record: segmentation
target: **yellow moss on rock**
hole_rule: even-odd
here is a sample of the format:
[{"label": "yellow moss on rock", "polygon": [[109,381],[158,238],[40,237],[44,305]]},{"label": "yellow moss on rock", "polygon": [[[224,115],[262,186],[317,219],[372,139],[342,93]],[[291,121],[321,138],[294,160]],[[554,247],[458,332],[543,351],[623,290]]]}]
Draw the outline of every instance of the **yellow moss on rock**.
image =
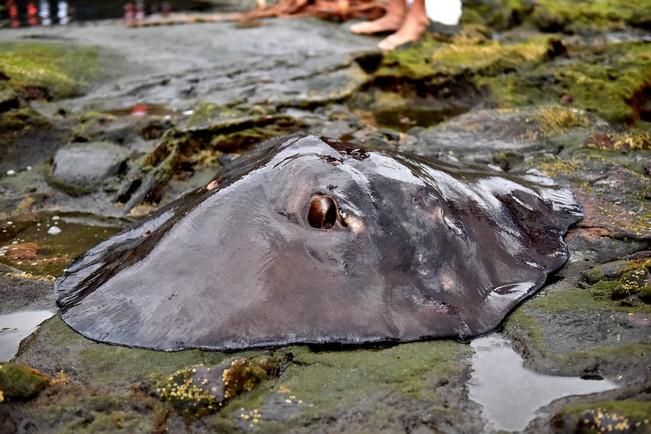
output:
[{"label": "yellow moss on rock", "polygon": [[261,356],[257,357],[230,359],[214,367],[208,367],[204,365],[197,365],[178,370],[163,380],[156,382],[155,387],[156,395],[162,400],[170,403],[186,417],[197,417],[214,412],[224,406],[227,402],[243,393],[251,391],[259,384],[271,377],[278,374],[283,364],[283,358]]},{"label": "yellow moss on rock", "polygon": [[556,136],[572,128],[589,127],[590,121],[586,113],[580,110],[576,109],[559,106],[540,107],[536,112],[536,116],[538,120],[539,130],[547,137]]},{"label": "yellow moss on rock", "polygon": [[563,431],[605,433],[646,432],[651,425],[651,421],[649,415],[651,411],[651,401],[646,401],[631,399],[606,401],[589,404],[571,404],[562,409],[553,419],[556,425],[566,429]]},{"label": "yellow moss on rock", "polygon": [[36,397],[48,384],[49,378],[44,374],[30,367],[13,363],[0,364],[0,390],[2,390],[2,396],[3,400],[26,400]]},{"label": "yellow moss on rock", "polygon": [[569,33],[578,33],[623,29],[630,25],[644,25],[651,21],[651,2],[647,1],[611,0],[592,0],[588,1],[566,0],[537,0],[529,21],[537,27],[545,31],[561,31]]},{"label": "yellow moss on rock", "polygon": [[448,43],[442,43],[430,38],[426,38],[414,47],[387,53],[375,76],[381,77],[386,76],[403,77],[414,80],[421,80],[441,78],[469,71],[474,73],[493,74],[527,64],[535,64],[544,60],[547,56],[552,38],[548,36],[538,36],[521,42],[509,43],[487,40],[463,34],[454,38]]},{"label": "yellow moss on rock", "polygon": [[578,160],[562,160],[558,158],[552,158],[537,165],[538,168],[547,175],[553,178],[559,177],[557,175],[564,174],[573,173],[581,167],[581,162]]},{"label": "yellow moss on rock", "polygon": [[211,412],[217,409],[221,404],[219,399],[202,385],[195,382],[194,375],[197,367],[180,369],[171,375],[163,382],[159,383],[156,392],[161,400],[170,402],[174,407],[178,409],[185,415],[200,416]]},{"label": "yellow moss on rock", "polygon": [[549,49],[549,37],[538,37],[519,43],[504,43],[497,41],[489,41],[481,43],[458,43],[454,41],[450,44],[443,45],[432,54],[431,59],[434,63],[434,68],[441,68],[453,71],[459,69],[484,70],[498,65],[502,70],[510,65],[516,66],[525,63],[530,63],[542,60]]},{"label": "yellow moss on rock", "polygon": [[597,114],[609,121],[620,123],[633,123],[638,119],[639,115],[633,101],[641,91],[651,85],[651,47],[644,43],[632,42],[611,45],[604,49],[584,48],[570,50],[569,57],[538,64],[531,68],[521,68],[504,74],[479,76],[475,78],[475,84],[488,91],[496,104],[502,107],[508,107],[562,102]]},{"label": "yellow moss on rock", "polygon": [[99,73],[98,50],[92,47],[72,47],[68,44],[33,42],[6,42],[0,44],[0,71],[9,77],[11,85],[16,88],[40,87],[45,88],[52,98],[61,98],[73,96],[81,93],[88,84],[88,81]]},{"label": "yellow moss on rock", "polygon": [[616,133],[607,133],[595,134],[589,137],[585,142],[585,146],[591,148],[603,150],[630,151],[647,151],[651,150],[651,132],[640,130],[631,130],[626,132]]}]

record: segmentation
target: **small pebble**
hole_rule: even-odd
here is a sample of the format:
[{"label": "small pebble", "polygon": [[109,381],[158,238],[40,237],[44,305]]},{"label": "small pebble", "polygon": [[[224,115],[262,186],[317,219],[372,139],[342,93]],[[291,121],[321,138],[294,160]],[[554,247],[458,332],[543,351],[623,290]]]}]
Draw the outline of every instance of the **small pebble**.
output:
[{"label": "small pebble", "polygon": [[8,170],[6,172],[7,177],[8,176],[14,176],[16,173],[16,171],[12,169]]},{"label": "small pebble", "polygon": [[60,220],[60,217],[57,215],[56,215],[52,217],[52,220],[56,221]]},{"label": "small pebble", "polygon": [[48,234],[53,235],[57,235],[61,233],[62,231],[59,227],[55,226],[51,226],[48,230]]},{"label": "small pebble", "polygon": [[185,116],[190,116],[195,112],[192,110],[187,110],[182,112],[182,114]]}]

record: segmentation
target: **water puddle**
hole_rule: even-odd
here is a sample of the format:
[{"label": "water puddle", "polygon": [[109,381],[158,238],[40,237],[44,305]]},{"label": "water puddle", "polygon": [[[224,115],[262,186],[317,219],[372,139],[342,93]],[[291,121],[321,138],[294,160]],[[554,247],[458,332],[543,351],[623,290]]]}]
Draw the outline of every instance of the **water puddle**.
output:
[{"label": "water puddle", "polygon": [[450,109],[440,110],[428,108],[420,108],[415,107],[399,110],[375,110],[372,114],[376,124],[381,127],[390,128],[404,133],[413,127],[418,126],[426,128],[443,122],[450,118],[462,114],[468,110],[462,109]]},{"label": "water puddle", "polygon": [[55,314],[47,310],[36,310],[34,311],[22,311],[5,314],[0,314],[0,362],[7,361],[14,357],[19,347],[20,342],[34,332],[41,323]]},{"label": "water puddle", "polygon": [[495,334],[479,338],[472,341],[471,346],[475,352],[473,359],[473,370],[469,393],[470,399],[483,406],[483,415],[487,422],[485,432],[508,431],[519,431],[524,429],[531,420],[535,418],[537,410],[559,398],[574,395],[589,394],[614,389],[618,385],[608,380],[586,380],[576,377],[564,377],[543,375],[524,368],[521,356],[512,349],[510,341],[499,335]]},{"label": "water puddle", "polygon": [[39,275],[59,275],[72,259],[114,234],[121,230],[124,222],[117,220],[101,219],[91,216],[80,214],[41,214],[39,215],[27,215],[0,222],[0,262],[27,272]]}]

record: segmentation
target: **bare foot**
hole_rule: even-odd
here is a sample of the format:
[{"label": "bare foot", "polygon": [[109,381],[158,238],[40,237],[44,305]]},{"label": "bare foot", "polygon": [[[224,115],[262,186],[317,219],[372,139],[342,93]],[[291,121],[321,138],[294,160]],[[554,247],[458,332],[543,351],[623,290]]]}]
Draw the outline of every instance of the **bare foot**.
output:
[{"label": "bare foot", "polygon": [[352,33],[361,34],[371,34],[385,32],[393,32],[399,30],[403,22],[407,11],[406,2],[403,0],[390,0],[387,6],[387,13],[382,17],[373,21],[358,23],[351,26],[350,29]]},{"label": "bare foot", "polygon": [[371,34],[396,31],[400,28],[404,18],[404,14],[399,15],[390,15],[387,13],[386,15],[374,21],[364,22],[353,24],[350,28],[350,32],[357,34]]},{"label": "bare foot", "polygon": [[409,42],[414,42],[420,39],[427,29],[428,24],[428,20],[423,7],[422,9],[418,7],[418,1],[416,1],[414,5],[410,10],[404,22],[398,31],[384,39],[377,46],[383,51],[389,51]]}]

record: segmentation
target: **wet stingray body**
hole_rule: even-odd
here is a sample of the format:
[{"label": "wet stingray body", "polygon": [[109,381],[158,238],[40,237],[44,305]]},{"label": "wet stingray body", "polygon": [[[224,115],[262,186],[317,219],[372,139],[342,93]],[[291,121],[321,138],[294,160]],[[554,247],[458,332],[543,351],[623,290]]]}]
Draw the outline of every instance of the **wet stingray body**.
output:
[{"label": "wet stingray body", "polygon": [[[231,349],[299,343],[357,344],[390,341],[409,341],[432,337],[469,337],[494,329],[515,305],[541,287],[547,275],[567,261],[568,253],[562,238],[568,227],[581,218],[581,209],[569,191],[556,187],[550,179],[534,173],[515,176],[476,167],[464,167],[402,154],[360,149],[347,144],[313,136],[292,136],[267,142],[211,183],[178,199],[147,220],[99,245],[74,262],[55,286],[64,321],[85,336],[98,341],[165,350],[190,348]],[[313,227],[308,217],[311,200],[316,197],[336,206],[336,220],[331,227]]]}]

